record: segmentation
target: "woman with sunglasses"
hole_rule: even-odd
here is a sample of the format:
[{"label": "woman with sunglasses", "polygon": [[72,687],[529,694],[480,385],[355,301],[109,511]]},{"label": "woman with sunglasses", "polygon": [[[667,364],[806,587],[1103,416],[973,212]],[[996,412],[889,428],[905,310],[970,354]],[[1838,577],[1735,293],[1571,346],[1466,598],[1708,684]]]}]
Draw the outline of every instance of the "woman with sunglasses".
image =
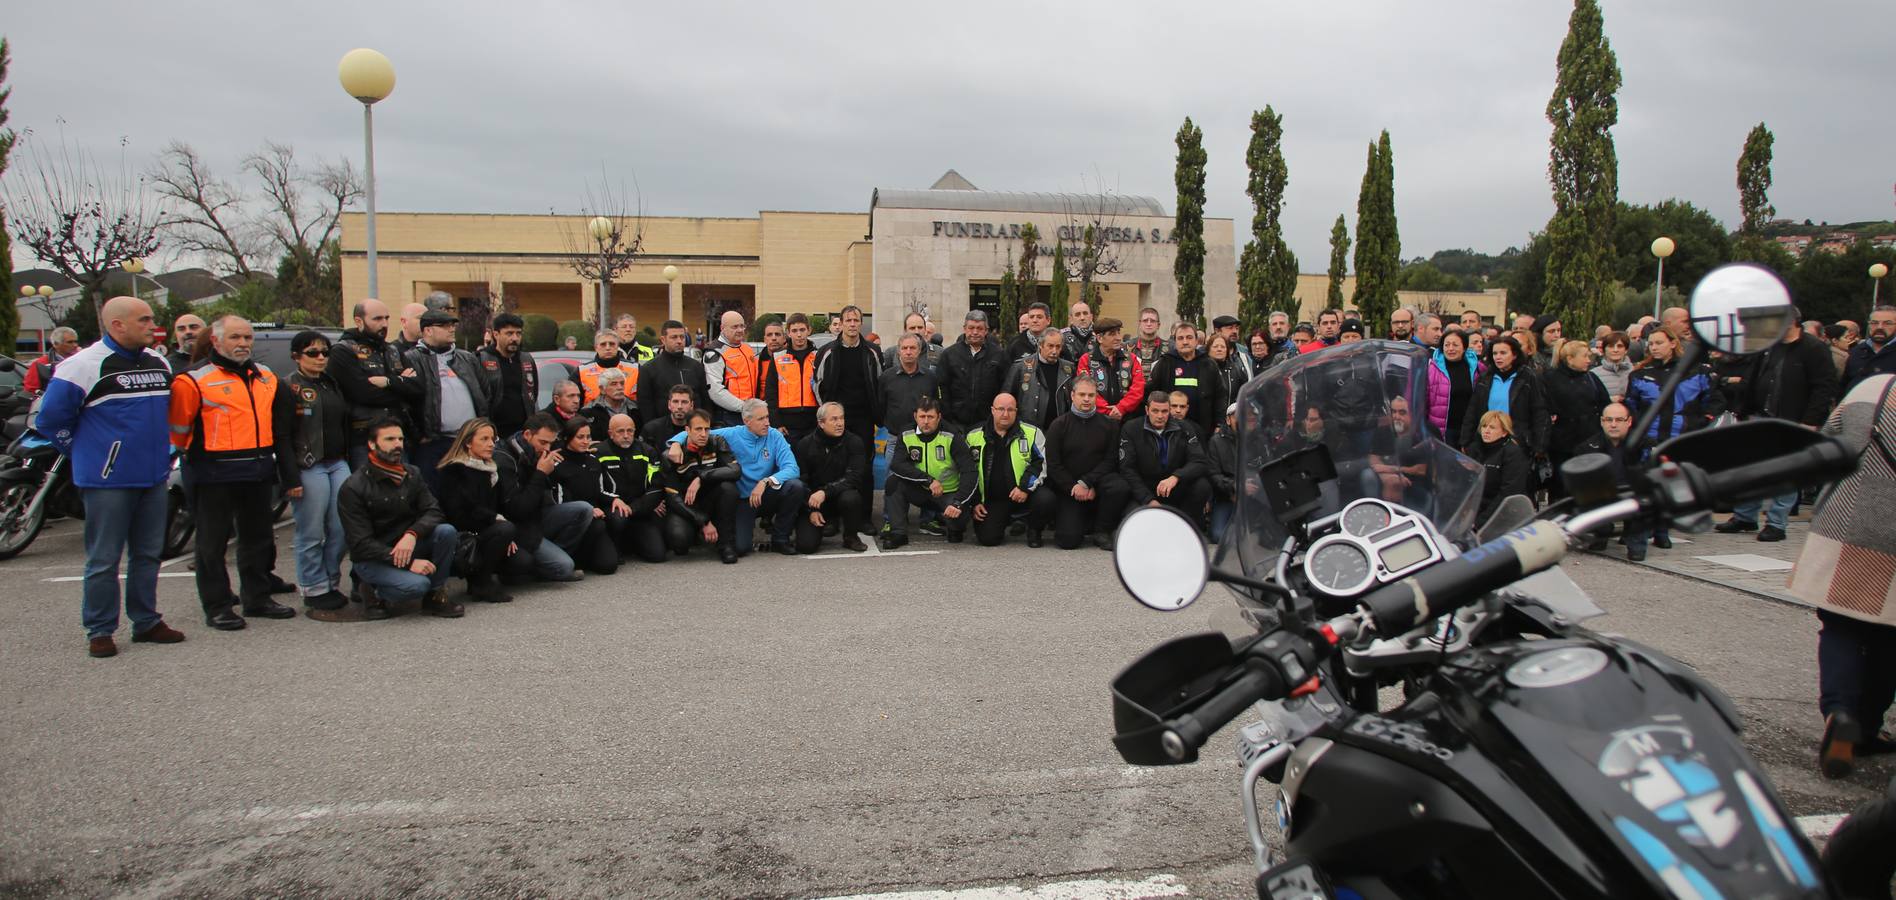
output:
[{"label": "woman with sunglasses", "polygon": [[306,330],[293,336],[290,347],[295,369],[287,380],[294,402],[293,459],[300,476],[299,484],[287,492],[293,503],[295,530],[296,584],[308,611],[340,610],[348,600],[340,591],[341,563],[346,544],[336,498],[348,475],[349,406],[334,378],[327,373],[330,341],[318,331]]}]

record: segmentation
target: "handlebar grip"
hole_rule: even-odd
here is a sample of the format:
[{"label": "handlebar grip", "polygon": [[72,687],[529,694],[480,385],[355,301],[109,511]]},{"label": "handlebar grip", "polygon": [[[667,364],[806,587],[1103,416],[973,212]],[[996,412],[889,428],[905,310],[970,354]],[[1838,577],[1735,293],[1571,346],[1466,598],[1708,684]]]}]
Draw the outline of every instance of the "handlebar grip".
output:
[{"label": "handlebar grip", "polygon": [[1722,503],[1735,503],[1778,496],[1801,488],[1829,482],[1848,476],[1856,467],[1857,461],[1840,442],[1826,441],[1799,452],[1706,475],[1706,496]]},{"label": "handlebar grip", "polygon": [[1221,689],[1193,712],[1184,714],[1165,723],[1168,731],[1162,738],[1166,752],[1175,759],[1185,759],[1189,752],[1201,747],[1210,736],[1240,714],[1255,701],[1280,698],[1287,690],[1281,677],[1269,669],[1253,667],[1229,685]]},{"label": "handlebar grip", "polygon": [[1406,632],[1423,622],[1469,604],[1487,592],[1513,582],[1524,575],[1552,567],[1566,554],[1567,536],[1560,524],[1541,520],[1472,549],[1458,557],[1435,564],[1416,575],[1385,586],[1368,595],[1361,604],[1369,613],[1379,634],[1389,636]]}]

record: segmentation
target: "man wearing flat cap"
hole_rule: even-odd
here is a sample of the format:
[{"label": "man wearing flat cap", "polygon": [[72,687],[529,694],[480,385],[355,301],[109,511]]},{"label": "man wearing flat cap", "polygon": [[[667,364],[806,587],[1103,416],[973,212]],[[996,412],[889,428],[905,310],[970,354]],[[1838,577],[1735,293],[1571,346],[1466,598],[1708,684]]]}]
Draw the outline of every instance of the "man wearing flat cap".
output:
[{"label": "man wearing flat cap", "polygon": [[407,461],[420,469],[424,481],[433,492],[438,486],[438,463],[462,425],[471,418],[488,416],[492,393],[478,361],[471,352],[456,348],[454,344],[459,317],[445,310],[428,310],[421,315],[419,341],[404,357],[406,364],[414,370],[424,389],[415,414],[416,445]]},{"label": "man wearing flat cap", "polygon": [[1230,350],[1229,356],[1230,364],[1237,367],[1242,373],[1242,378],[1234,382],[1240,384],[1247,382],[1257,374],[1254,366],[1254,362],[1248,350],[1248,342],[1241,337],[1241,321],[1232,315],[1221,315],[1214,318],[1211,323],[1213,332],[1224,335],[1228,341]]}]

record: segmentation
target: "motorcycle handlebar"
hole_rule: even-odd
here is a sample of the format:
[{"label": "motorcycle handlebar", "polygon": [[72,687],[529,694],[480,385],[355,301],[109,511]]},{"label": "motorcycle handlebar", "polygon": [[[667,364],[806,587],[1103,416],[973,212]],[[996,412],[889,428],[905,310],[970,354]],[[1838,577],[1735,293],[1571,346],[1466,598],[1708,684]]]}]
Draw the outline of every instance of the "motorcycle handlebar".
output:
[{"label": "motorcycle handlebar", "polygon": [[1183,714],[1166,722],[1167,731],[1161,736],[1162,747],[1173,759],[1184,760],[1213,734],[1257,701],[1279,699],[1289,690],[1283,678],[1269,666],[1253,666],[1236,680],[1216,693],[1192,712]]},{"label": "motorcycle handlebar", "polygon": [[1817,483],[1825,483],[1849,476],[1857,462],[1840,442],[1826,441],[1802,451],[1705,475],[1705,496],[1724,502],[1740,502],[1777,496]]},{"label": "motorcycle handlebar", "polygon": [[1366,596],[1360,605],[1368,612],[1378,634],[1388,635],[1401,634],[1428,620],[1461,607],[1528,574],[1552,567],[1566,554],[1568,533],[1560,523],[1540,520],[1473,549],[1456,558],[1441,562],[1413,576],[1385,586]]}]

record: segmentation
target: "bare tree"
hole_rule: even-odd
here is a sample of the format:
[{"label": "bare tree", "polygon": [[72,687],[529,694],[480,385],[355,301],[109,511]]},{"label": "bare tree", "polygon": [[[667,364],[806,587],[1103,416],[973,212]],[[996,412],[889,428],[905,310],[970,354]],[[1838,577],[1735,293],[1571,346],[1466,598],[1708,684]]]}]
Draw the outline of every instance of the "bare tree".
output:
[{"label": "bare tree", "polygon": [[1057,241],[1064,249],[1063,257],[1069,279],[1077,279],[1080,283],[1079,299],[1098,309],[1099,297],[1095,282],[1098,277],[1121,272],[1120,260],[1113,238],[1119,230],[1116,223],[1119,204],[1115,195],[1104,187],[1102,180],[1094,196],[1086,198],[1077,207],[1071,202],[1066,204],[1067,224],[1056,232]]},{"label": "bare tree", "polygon": [[264,258],[263,250],[253,230],[244,195],[236,185],[216,175],[190,145],[175,140],[167,144],[147,173],[158,194],[172,200],[172,211],[158,224],[170,239],[172,249],[218,261],[212,264],[227,274],[248,277],[252,272],[252,261]]},{"label": "bare tree", "polygon": [[[566,263],[577,275],[598,285],[596,322],[602,329],[609,324],[611,309],[610,292],[612,280],[631,267],[642,250],[642,200],[635,174],[629,210],[623,181],[615,193],[602,164],[600,184],[597,188],[588,182],[576,229],[570,218],[561,218],[562,234],[567,248]],[[598,234],[591,232],[591,221],[602,217],[608,224],[606,230]]]},{"label": "bare tree", "polygon": [[351,163],[345,160],[321,162],[312,170],[304,169],[297,160],[292,146],[268,141],[263,149],[244,158],[243,166],[260,184],[263,209],[252,226],[279,258],[278,297],[288,305],[321,315],[339,309],[339,273],[332,271],[325,258],[339,233],[341,213],[364,195],[362,183]]},{"label": "bare tree", "polygon": [[145,193],[143,182],[123,160],[115,173],[99,166],[90,153],[67,144],[63,137],[56,152],[44,149],[29,130],[20,134],[25,151],[24,165],[12,171],[4,183],[5,202],[18,240],[40,261],[81,285],[96,317],[103,305],[104,280],[126,259],[151,255],[160,244],[156,231],[163,214]]}]

